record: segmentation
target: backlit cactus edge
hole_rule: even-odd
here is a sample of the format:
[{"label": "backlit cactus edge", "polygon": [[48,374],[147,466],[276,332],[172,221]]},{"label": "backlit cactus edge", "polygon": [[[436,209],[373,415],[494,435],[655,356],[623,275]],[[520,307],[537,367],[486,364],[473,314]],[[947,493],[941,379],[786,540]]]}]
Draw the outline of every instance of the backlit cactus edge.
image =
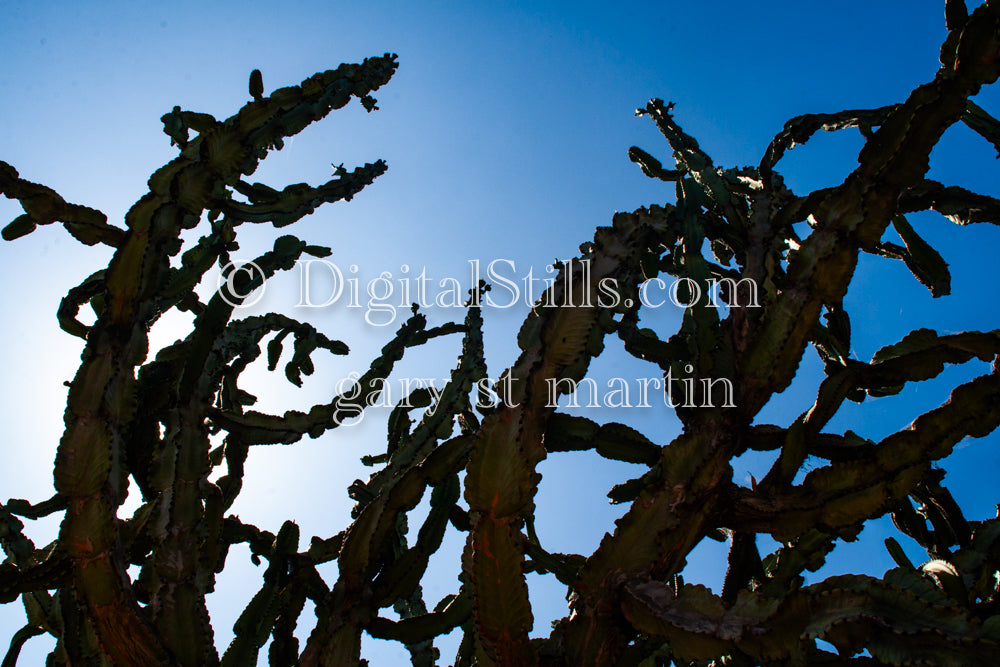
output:
[{"label": "backlit cactus edge", "polygon": [[[950,291],[947,264],[906,222],[907,213],[934,209],[959,224],[1000,221],[1000,200],[924,179],[930,152],[948,126],[960,121],[1000,147],[1000,123],[967,99],[1000,75],[1000,3],[986,3],[968,15],[962,2],[948,2],[948,32],[937,76],[897,106],[794,118],[777,135],[757,168],[720,169],[674,121],[670,105],[654,99],[644,108],[673,149],[673,170],[637,147],[628,153],[647,175],[676,185],[676,203],[617,214],[554,283],[519,331],[520,358],[504,375],[513,392],[492,409],[478,406],[478,383],[486,377],[480,309],[469,306],[463,322],[430,328],[416,309],[359,381],[388,377],[406,350],[439,335],[461,334],[461,356],[436,404],[420,389],[390,413],[386,454],[365,459],[376,471],[347,490],[356,503],[348,529],[303,544],[297,524],[287,520],[274,534],[226,514],[242,488],[242,471],[251,446],[317,437],[366,406],[366,394],[351,391],[304,411],[270,415],[254,411],[238,377],[267,348],[268,367],[275,370],[289,336],[296,342],[284,369],[291,382],[312,371],[311,352],[347,353],[347,346],[281,314],[234,319],[234,305],[261,280],[240,272],[204,304],[193,291],[208,271],[228,264],[238,226],[245,222],[293,223],[326,202],[350,198],[386,170],[382,161],[345,171],[320,187],[293,185],[280,191],[243,181],[273,147],[356,96],[372,111],[372,93],[389,80],[397,64],[391,54],[322,73],[265,97],[259,72],[250,77],[252,101],[226,121],[174,108],[162,121],[181,154],[150,177],[149,189],[116,228],[99,211],[70,203],[0,161],[0,191],[26,211],[2,230],[7,241],[57,221],[81,242],[115,247],[110,264],[70,291],[57,311],[63,329],[86,340],[81,366],[70,384],[64,431],[55,463],[55,496],[35,505],[14,498],[0,507],[0,602],[23,601],[28,622],[14,635],[3,666],[13,665],[24,641],[46,632],[57,638],[50,665],[252,665],[270,636],[269,665],[351,665],[361,661],[361,633],[405,643],[414,665],[902,664],[991,665],[1000,651],[1000,520],[966,521],[933,465],[966,436],[983,437],[1000,424],[1000,331],[940,335],[924,328],[880,349],[869,364],[850,358],[850,321],[842,303],[861,251],[902,260],[936,296]],[[548,404],[550,381],[583,378],[608,334],[618,334],[629,353],[679,377],[732,379],[735,407],[677,408],[683,431],[670,443],[655,444],[629,427],[561,413]],[[608,493],[630,508],[592,554],[547,554],[532,529],[538,464],[549,452],[583,449],[650,468]],[[993,371],[955,387],[950,400],[879,442],[823,431],[843,401],[888,394],[971,359],[993,362]],[[698,281],[748,279],[758,286],[759,308],[687,308],[679,330],[667,338],[640,326],[639,286],[661,274]],[[915,567],[891,538],[886,545],[899,566],[882,577],[844,574],[805,587],[802,573],[818,569],[838,538],[855,538],[866,521],[885,514],[929,552],[929,562]],[[853,127],[866,137],[857,168],[838,186],[797,196],[774,170],[784,151],[816,133]],[[239,542],[267,562],[262,585],[236,622],[233,642],[219,656],[205,602],[231,546]],[[825,359],[825,376],[813,406],[787,427],[754,423],[765,402],[788,387],[810,345]],[[533,622],[525,575],[529,572],[550,572],[570,588],[570,613],[544,638],[528,638]],[[439,601],[424,601],[420,581],[448,529],[467,534],[455,592]],[[705,537],[730,542],[729,566],[721,592],[682,582],[686,556]],[[329,250],[283,235],[255,262],[267,277]],[[196,315],[189,336],[147,358],[149,326],[173,307]],[[771,471],[751,489],[735,484],[731,460],[749,450],[779,452]],[[25,536],[21,519],[63,514],[58,541],[40,549]],[[459,627],[464,633],[457,656],[441,658],[433,640]],[[307,598],[316,605],[315,624],[302,646],[294,634]],[[407,531],[407,515],[429,490],[430,511],[417,531]],[[605,308],[597,291],[601,278],[614,279],[623,299]],[[681,384],[680,404],[707,405],[698,382]],[[131,517],[117,516],[131,482],[144,501]],[[179,257],[182,231],[200,225],[206,233]],[[755,535],[768,533],[784,546],[762,558]],[[327,583],[316,566],[336,559],[339,579]],[[89,302],[98,317],[90,327],[77,320],[78,309]],[[906,247],[881,240],[891,224]],[[807,456],[825,463],[799,476]],[[225,444],[213,449],[209,435],[223,432]],[[819,648],[817,638],[835,646],[840,656]],[[391,606],[399,621],[379,614]]]}]

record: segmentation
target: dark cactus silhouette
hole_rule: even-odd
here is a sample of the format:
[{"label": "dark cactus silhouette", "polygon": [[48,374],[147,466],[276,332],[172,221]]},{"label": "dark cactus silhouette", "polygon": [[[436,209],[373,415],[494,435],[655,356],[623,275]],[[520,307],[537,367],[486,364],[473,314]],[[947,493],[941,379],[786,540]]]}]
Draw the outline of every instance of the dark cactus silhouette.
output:
[{"label": "dark cactus silhouette", "polygon": [[[675,185],[676,203],[617,214],[561,271],[519,330],[520,359],[504,373],[496,406],[479,403],[486,375],[479,301],[489,286],[473,286],[464,321],[430,328],[417,308],[351,389],[326,403],[276,416],[255,411],[239,376],[266,348],[268,369],[276,369],[289,335],[295,340],[284,374],[295,384],[313,371],[312,352],[347,353],[347,346],[278,313],[233,320],[235,306],[262,281],[306,255],[322,257],[330,251],[285,235],[255,261],[259,275],[235,270],[206,304],[193,291],[213,265],[227,266],[241,222],[289,225],[324,203],[350,198],[386,170],[382,161],[345,171],[318,188],[300,184],[279,190],[244,181],[270,149],[356,96],[369,111],[397,65],[391,55],[328,71],[267,95],[258,70],[249,78],[252,101],[225,122],[176,107],[162,121],[181,155],[156,172],[119,229],[96,210],[70,203],[0,162],[0,190],[26,210],[2,231],[7,241],[57,221],[81,242],[115,247],[111,263],[69,291],[58,310],[62,329],[87,340],[81,365],[70,385],[64,433],[55,463],[55,496],[37,504],[15,499],[0,506],[0,536],[7,558],[0,567],[1,601],[23,600],[28,622],[13,636],[4,666],[13,665],[24,641],[46,632],[58,639],[48,664],[252,666],[270,636],[269,665],[358,665],[363,634],[404,643],[415,666],[441,661],[435,639],[459,627],[465,633],[452,665],[891,664],[992,665],[1000,651],[1000,519],[967,522],[935,466],[963,437],[982,437],[1000,425],[1000,331],[946,334],[923,328],[883,346],[868,363],[850,357],[851,321],[842,304],[861,252],[902,260],[935,297],[951,291],[947,263],[909,226],[907,214],[933,209],[956,223],[1000,222],[1000,200],[926,179],[929,154],[947,128],[962,121],[1000,149],[1000,122],[967,99],[1000,75],[1000,6],[987,2],[968,15],[962,2],[947,2],[948,34],[937,75],[896,106],[795,117],[776,135],[757,168],[719,169],[674,119],[671,105],[655,98],[637,112],[653,120],[673,151],[673,169],[637,147],[628,152],[647,176]],[[317,437],[361,411],[407,349],[449,334],[462,334],[461,355],[438,399],[419,389],[389,413],[386,453],[363,459],[375,472],[347,489],[356,504],[347,530],[303,544],[293,520],[272,533],[230,515],[251,446]],[[592,554],[548,553],[533,530],[538,464],[551,452],[589,449],[609,459],[645,464],[649,470],[607,494],[630,508]],[[553,408],[550,392],[571,392],[613,333],[631,354],[675,379],[679,436],[659,445],[623,424],[603,424]],[[994,363],[991,372],[954,387],[950,400],[879,441],[824,430],[844,401],[887,395],[973,359]],[[819,569],[838,538],[854,539],[867,521],[889,513],[899,530],[927,549],[929,560],[917,568],[891,537],[885,544],[898,566],[881,577],[845,574],[804,586],[804,572]],[[822,131],[857,128],[865,138],[856,169],[838,186],[796,195],[776,170],[785,151]],[[235,639],[219,657],[205,602],[231,546],[240,542],[267,563],[262,584],[235,625]],[[680,329],[667,337],[640,325],[640,286],[664,273],[680,281],[679,298],[693,306],[717,284],[726,308],[686,307]],[[822,355],[825,374],[812,407],[786,427],[757,422],[762,406],[790,385],[809,347]],[[570,612],[545,638],[528,638],[534,624],[525,574],[551,573],[569,588]],[[457,591],[429,607],[419,585],[447,530],[467,533]],[[721,592],[683,582],[686,557],[705,538],[729,542],[729,565]],[[149,326],[173,307],[196,314],[190,335],[147,359]],[[771,471],[750,489],[733,482],[732,460],[749,451],[777,452]],[[40,549],[24,535],[20,519],[63,514],[58,542]],[[307,598],[315,604],[316,622],[302,647],[294,634]],[[142,504],[130,518],[117,516],[130,482],[142,492]],[[406,517],[429,490],[430,510],[413,538]],[[201,224],[207,232],[179,257],[181,232]],[[712,378],[728,378],[732,400],[714,400]],[[758,534],[769,534],[783,546],[762,558]],[[316,568],[335,559],[340,573],[331,586]],[[90,327],[76,318],[87,302],[98,316]],[[882,240],[891,225],[904,245]],[[222,432],[225,444],[213,450],[209,435]],[[823,462],[802,475],[807,457]]]}]

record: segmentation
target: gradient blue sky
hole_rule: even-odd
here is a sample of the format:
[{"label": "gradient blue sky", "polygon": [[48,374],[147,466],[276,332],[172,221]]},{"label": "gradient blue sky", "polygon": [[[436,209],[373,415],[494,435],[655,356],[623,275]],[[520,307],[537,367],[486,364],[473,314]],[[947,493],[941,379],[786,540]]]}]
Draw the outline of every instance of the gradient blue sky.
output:
[{"label": "gradient blue sky", "polygon": [[[158,119],[175,105],[225,118],[246,102],[248,72],[260,68],[266,91],[298,82],[315,72],[387,52],[399,53],[400,69],[378,96],[380,111],[367,115],[356,103],[310,128],[269,157],[253,178],[275,187],[329,179],[331,163],[352,166],[383,157],[390,171],[350,203],[325,207],[290,232],[333,249],[338,266],[358,265],[362,281],[402,267],[468,283],[468,260],[509,259],[520,277],[570,255],[617,211],[673,200],[672,186],[647,180],[625,155],[636,144],[669,163],[669,151],[650,122],[632,115],[650,96],[676,101],[676,119],[722,167],[755,164],[784,121],[797,114],[893,104],[934,74],[944,29],[943,0],[867,2],[847,0],[838,4],[790,2],[634,2],[613,10],[608,3],[290,2],[282,10],[270,3],[105,3],[7,2],[0,30],[0,155],[25,178],[51,186],[71,201],[100,208],[115,222],[146,189],[148,174],[175,155]],[[106,263],[107,250],[80,246],[61,229],[49,227],[1,247],[4,377],[0,419],[4,427],[0,497],[46,498],[51,492],[51,462],[61,430],[65,388],[78,362],[81,342],[57,330],[54,311],[66,290]],[[996,328],[1000,281],[988,273],[1000,231],[984,227],[961,229],[936,216],[914,217],[913,224],[952,264],[954,296],[933,300],[901,264],[869,258],[862,263],[846,304],[854,323],[854,357],[862,359],[921,325],[948,331]],[[380,414],[320,440],[252,452],[239,516],[274,532],[287,516],[300,521],[304,536],[334,534],[348,521],[347,483],[368,473],[356,461],[384,443]],[[565,454],[543,463],[538,515],[540,538],[549,550],[591,551],[622,509],[607,506],[606,489],[639,471],[585,454]],[[303,391],[291,391],[280,377],[253,376],[264,408],[277,410],[327,399],[336,378],[363,368],[394,328],[368,326],[359,313],[331,307],[304,313],[327,333],[352,347],[348,360],[322,361]],[[880,438],[946,398],[948,387],[985,369],[970,365],[894,398],[884,398],[841,413],[830,427]],[[819,137],[785,157],[781,170],[797,192],[837,183],[852,169],[861,138],[850,132]],[[995,150],[963,127],[955,127],[932,157],[932,178],[998,195]],[[949,462],[951,488],[972,519],[993,515],[997,443],[996,435],[965,443]],[[246,550],[235,548],[212,602],[218,645],[226,647],[236,615],[259,585],[261,571],[249,564]],[[867,529],[858,543],[843,547],[824,572],[862,570],[879,574],[892,565],[881,543],[891,529],[884,520]],[[494,377],[516,357],[513,334],[528,308],[523,305],[486,312],[487,361]],[[811,403],[821,366],[810,351],[798,382],[766,408],[762,420],[787,423]],[[459,351],[455,337],[416,352],[400,369],[400,376],[445,377]],[[593,413],[599,421],[627,421],[662,443],[676,433],[677,422],[664,408]],[[430,604],[456,588],[461,537],[451,534],[424,587]],[[531,577],[538,634],[565,611],[562,589],[549,578]],[[721,586],[726,547],[712,544],[693,553],[685,578]],[[652,377],[656,370],[633,361],[611,340],[594,376]],[[259,309],[297,313],[295,277],[270,287]],[[734,464],[737,480],[763,476],[769,459],[749,455]],[[373,665],[397,665],[399,649],[373,641],[365,644]],[[263,229],[240,238],[247,260],[269,244],[274,234]],[[0,636],[7,637],[23,622],[16,604],[0,608]],[[171,342],[186,322],[175,317],[154,329],[154,341]],[[28,644],[21,664],[39,664],[50,643],[39,637]],[[648,315],[666,337],[680,315],[665,309]],[[40,520],[28,532],[41,545],[54,536],[58,524]],[[988,89],[978,102],[992,113],[1000,112],[1000,95]],[[0,223],[21,213],[17,204],[0,199]],[[461,316],[458,312],[432,310],[432,322]]]}]

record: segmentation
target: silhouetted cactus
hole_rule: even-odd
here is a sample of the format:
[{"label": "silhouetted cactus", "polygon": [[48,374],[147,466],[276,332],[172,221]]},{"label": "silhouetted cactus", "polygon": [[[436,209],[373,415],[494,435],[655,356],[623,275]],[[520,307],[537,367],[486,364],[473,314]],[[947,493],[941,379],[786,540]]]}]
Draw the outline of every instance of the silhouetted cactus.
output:
[{"label": "silhouetted cactus", "polygon": [[[232,320],[240,297],[302,256],[330,252],[285,235],[255,261],[263,275],[236,274],[205,304],[192,291],[212,265],[227,266],[240,222],[293,223],[325,202],[348,199],[385,170],[382,162],[344,171],[323,186],[292,185],[282,190],[244,181],[270,149],[356,95],[368,110],[396,66],[392,55],[342,67],[265,96],[259,71],[250,75],[251,102],[225,122],[175,107],[162,121],[181,155],[151,176],[150,191],[128,212],[123,230],[0,163],[0,190],[26,210],[2,231],[8,241],[56,221],[82,242],[115,247],[110,265],[71,290],[58,309],[62,328],[87,340],[81,366],[70,386],[65,429],[55,464],[56,495],[41,504],[12,499],[0,508],[0,602],[22,598],[29,621],[12,639],[6,666],[30,637],[47,632],[58,639],[49,664],[252,665],[270,636],[270,665],[358,665],[363,633],[404,643],[415,666],[438,664],[434,639],[459,627],[465,632],[454,665],[855,664],[992,664],[1000,649],[1000,519],[967,522],[934,466],[962,437],[987,435],[1000,424],[1000,331],[947,334],[922,328],[882,348],[867,363],[850,358],[851,320],[842,303],[861,251],[902,260],[935,297],[951,291],[947,263],[909,225],[906,214],[934,209],[959,224],[1000,221],[1000,200],[925,179],[929,153],[949,126],[960,121],[1000,147],[1000,123],[967,99],[1000,75],[1000,8],[989,2],[968,15],[962,2],[947,2],[948,30],[938,75],[902,103],[877,109],[801,116],[786,123],[756,168],[720,169],[676,123],[671,106],[656,98],[637,112],[653,120],[673,150],[674,169],[637,147],[628,152],[646,175],[676,185],[676,203],[617,214],[561,271],[519,330],[520,358],[501,377],[503,403],[485,408],[477,401],[486,373],[479,299],[488,286],[473,286],[464,321],[430,328],[416,309],[351,390],[304,411],[270,415],[248,409],[255,399],[237,385],[241,372],[267,348],[268,368],[276,370],[286,341],[295,340],[283,372],[293,385],[312,372],[312,352],[347,353],[347,347],[304,323],[276,314]],[[242,488],[243,467],[251,446],[316,437],[361,411],[407,348],[450,333],[462,333],[461,355],[437,401],[420,388],[390,412],[386,453],[362,459],[374,472],[347,489],[356,504],[346,531],[302,545],[297,524],[288,520],[274,534],[226,514]],[[607,494],[630,508],[591,555],[547,553],[535,534],[533,516],[539,464],[550,452],[583,450],[649,467]],[[612,333],[668,377],[697,380],[676,384],[681,434],[661,446],[628,426],[559,413],[551,392],[571,392]],[[880,441],[823,431],[843,402],[889,394],[974,358],[993,363],[993,371],[954,387],[950,400]],[[838,186],[797,196],[775,170],[785,151],[816,133],[857,127],[866,138],[856,169]],[[892,537],[885,544],[898,566],[881,577],[843,574],[805,587],[803,573],[820,568],[837,538],[853,539],[867,520],[889,513],[898,528],[928,550],[929,560],[917,568]],[[261,586],[235,624],[233,641],[219,658],[204,601],[233,543],[268,561]],[[663,273],[682,280],[681,300],[692,302],[716,283],[728,308],[686,308],[679,331],[666,338],[640,325],[640,287]],[[755,422],[765,402],[788,387],[810,345],[823,357],[825,374],[813,406],[786,427]],[[525,574],[549,571],[569,587],[571,611],[545,639],[529,639],[533,619]],[[458,590],[429,607],[420,582],[448,527],[467,533]],[[729,566],[721,592],[683,582],[684,559],[705,537],[730,542]],[[173,307],[195,313],[192,333],[147,360],[148,326]],[[779,452],[771,471],[750,489],[734,484],[731,460],[749,450]],[[19,518],[65,513],[58,541],[40,550],[24,535]],[[294,634],[307,599],[315,604],[317,621],[303,647]],[[411,544],[406,517],[430,488],[429,511]],[[172,266],[182,231],[200,224],[209,231]],[[130,519],[116,517],[131,479],[144,500]],[[712,401],[712,378],[731,380],[732,401]],[[784,545],[762,558],[755,537],[763,532]],[[340,570],[331,587],[316,568],[334,559]],[[92,327],[75,319],[86,302],[98,313]],[[224,445],[212,450],[208,435],[224,431]],[[881,240],[891,224],[904,245]],[[800,476],[807,456],[826,461]],[[610,302],[601,281],[613,281],[617,298]],[[820,638],[836,647],[839,657],[819,648]],[[226,475],[209,482],[212,469],[225,465]],[[759,305],[746,308],[752,285]],[[391,606],[400,620],[379,615]],[[127,565],[142,567],[134,582]]]}]

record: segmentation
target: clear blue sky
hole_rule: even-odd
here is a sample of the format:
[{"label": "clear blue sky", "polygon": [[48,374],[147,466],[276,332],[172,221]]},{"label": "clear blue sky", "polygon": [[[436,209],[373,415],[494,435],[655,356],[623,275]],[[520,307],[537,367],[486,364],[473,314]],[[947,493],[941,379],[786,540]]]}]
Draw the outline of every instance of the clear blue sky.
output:
[{"label": "clear blue sky", "polygon": [[[385,52],[399,53],[400,69],[378,95],[380,111],[366,115],[357,103],[310,128],[268,159],[253,178],[275,187],[329,179],[331,163],[352,166],[383,157],[390,171],[350,203],[328,206],[290,231],[313,243],[332,246],[338,266],[358,265],[362,282],[404,264],[433,278],[455,277],[468,285],[468,260],[507,259],[540,277],[553,258],[567,258],[617,211],[672,200],[672,187],[647,180],[625,155],[636,144],[669,163],[669,151],[649,121],[632,115],[650,96],[676,101],[676,119],[722,167],[757,164],[771,137],[792,115],[893,104],[934,74],[944,29],[943,0],[865,2],[846,0],[838,4],[791,2],[633,2],[613,11],[608,3],[290,2],[282,9],[271,3],[6,3],[0,35],[0,158],[15,166],[23,178],[51,186],[68,200],[102,209],[118,224],[154,169],[175,156],[158,118],[176,105],[226,118],[247,101],[247,74],[259,67],[267,91],[298,82],[317,71]],[[106,263],[108,252],[80,245],[51,226],[0,248],[3,360],[1,497],[47,498],[51,491],[51,465],[62,422],[65,388],[78,362],[81,342],[57,330],[54,311],[66,290]],[[987,273],[1000,229],[958,227],[931,215],[912,220],[952,266],[954,296],[934,300],[903,267],[884,260],[863,261],[846,306],[854,318],[854,356],[862,360],[910,330],[947,320],[946,331],[997,328],[998,280]],[[274,532],[286,517],[297,518],[305,535],[331,535],[346,526],[350,503],[344,487],[365,473],[356,460],[385,441],[375,415],[364,424],[316,441],[252,452],[239,516]],[[591,551],[621,509],[607,506],[606,489],[637,471],[580,453],[544,463],[538,514],[540,539],[551,550]],[[369,326],[358,313],[330,307],[306,312],[320,328],[352,346],[348,361],[322,362],[303,392],[289,391],[279,379],[256,375],[264,407],[277,410],[327,399],[337,377],[365,366],[394,328]],[[832,428],[880,438],[948,397],[946,387],[983,370],[981,366],[948,372],[945,383],[926,383],[902,397],[881,399],[840,415]],[[932,178],[998,195],[995,150],[964,128],[955,128],[932,158]],[[787,182],[799,191],[838,183],[854,166],[859,136],[849,131],[796,149],[782,163]],[[998,439],[992,436],[962,444],[946,480],[972,519],[992,516]],[[218,643],[224,649],[232,622],[261,580],[242,549],[235,549],[212,602]],[[527,306],[486,312],[488,363],[496,375],[516,358],[513,336]],[[880,573],[892,565],[880,544],[887,529],[882,521],[830,563],[830,572],[854,569]],[[799,382],[765,409],[765,419],[785,424],[811,403],[820,366],[810,351]],[[677,423],[667,411],[632,409],[595,413],[598,421],[627,420],[661,443],[673,436]],[[400,374],[445,377],[460,349],[454,338],[416,352]],[[430,604],[457,587],[459,537],[452,536],[425,589]],[[558,585],[534,577],[537,633],[566,609]],[[725,547],[696,551],[686,576],[719,587],[724,569]],[[655,370],[624,361],[619,345],[611,344],[593,372],[652,376]],[[293,280],[274,284],[260,308],[295,313],[297,284]],[[738,481],[762,476],[769,462],[751,457],[734,465]],[[0,608],[0,636],[7,637],[22,623],[16,604]],[[396,665],[395,648],[367,643],[373,665]],[[57,525],[43,520],[28,532],[40,545],[53,538]],[[23,664],[37,663],[49,644],[37,638],[24,651]],[[242,244],[250,258],[274,235],[247,235]],[[1000,95],[986,90],[978,101],[993,114],[1000,112]],[[180,319],[153,332],[163,343],[180,334]],[[0,223],[21,213],[15,203],[1,200]],[[658,313],[664,338],[680,313]],[[460,314],[436,309],[430,315],[437,323]]]}]

